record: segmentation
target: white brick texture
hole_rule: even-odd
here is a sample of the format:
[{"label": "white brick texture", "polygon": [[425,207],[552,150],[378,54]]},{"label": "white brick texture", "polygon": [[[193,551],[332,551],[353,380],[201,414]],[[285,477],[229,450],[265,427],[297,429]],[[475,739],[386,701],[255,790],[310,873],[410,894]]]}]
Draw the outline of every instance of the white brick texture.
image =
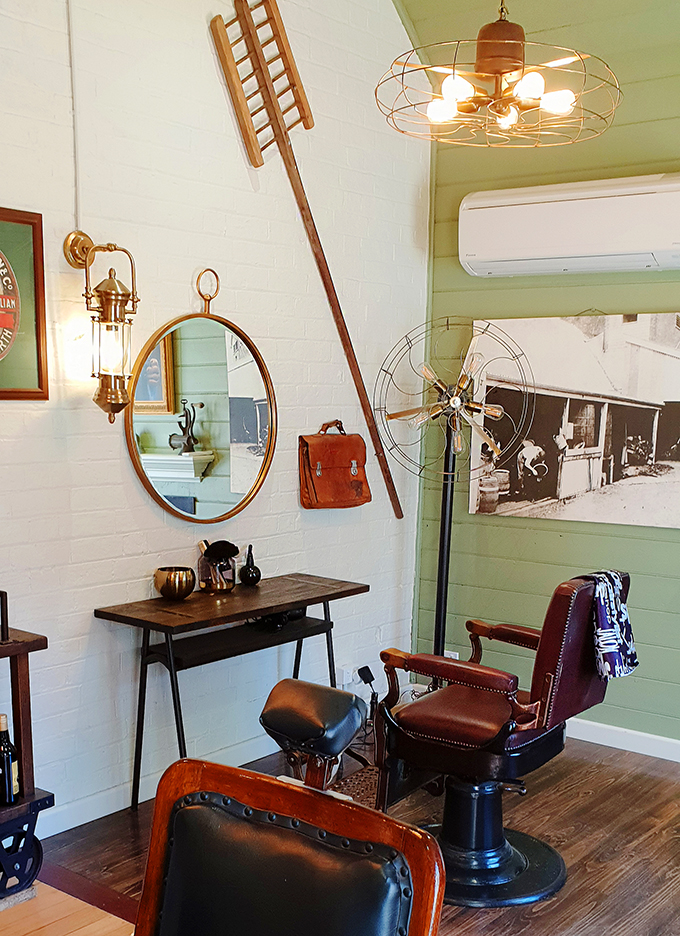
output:
[{"label": "white brick texture", "polygon": [[[121,417],[113,427],[93,404],[89,362],[89,329],[81,273],[66,266],[62,240],[76,225],[71,85],[66,0],[0,0],[0,98],[3,103],[3,132],[0,136],[0,205],[43,214],[50,397],[49,402],[0,401],[0,457],[4,489],[0,520],[0,587],[8,592],[11,625],[48,635],[49,649],[31,657],[36,782],[56,794],[56,807],[40,816],[39,833],[43,837],[123,807],[129,803],[140,636],[134,629],[94,619],[93,608],[152,596],[151,574],[159,564],[196,564],[198,539],[228,538],[242,547],[251,542],[264,576],[297,571],[367,582],[371,593],[333,605],[337,665],[352,668],[368,663],[384,687],[378,651],[389,644],[409,648],[415,559],[417,480],[392,464],[406,519],[395,520],[369,440],[370,504],[348,511],[302,511],[298,500],[297,437],[336,417],[368,438],[356,394],[282,163],[272,148],[262,169],[249,168],[207,27],[213,14],[233,15],[229,3],[198,4],[193,0],[72,0],[81,227],[97,241],[116,241],[133,251],[137,264],[141,302],[132,332],[136,351],[162,322],[201,307],[192,285],[200,268],[215,267],[223,284],[213,310],[234,321],[254,339],[269,367],[277,394],[280,430],[271,472],[250,507],[228,522],[206,528],[171,517],[150,500],[135,475],[125,445]],[[312,131],[293,130],[293,145],[370,395],[382,359],[402,335],[426,317],[429,148],[389,130],[374,104],[373,89],[383,70],[409,43],[390,0],[280,0],[280,7],[317,124]],[[293,644],[179,674],[189,753],[238,764],[273,750],[257,719],[270,687],[292,669]],[[160,773],[177,755],[167,673],[154,666],[149,679],[142,794],[152,796]],[[301,676],[318,682],[327,679],[324,638],[312,638],[304,648]],[[0,712],[9,709],[8,668],[0,663]]]}]

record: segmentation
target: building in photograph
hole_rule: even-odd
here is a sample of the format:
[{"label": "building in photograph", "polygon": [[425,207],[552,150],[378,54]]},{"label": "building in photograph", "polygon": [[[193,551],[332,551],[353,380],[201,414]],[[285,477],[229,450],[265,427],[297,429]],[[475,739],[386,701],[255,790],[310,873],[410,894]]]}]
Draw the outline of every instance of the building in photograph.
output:
[{"label": "building in photograph", "polygon": [[[680,324],[676,313],[641,315],[593,315],[564,318],[521,319],[503,322],[503,328],[525,352],[533,370],[536,394],[534,419],[525,446],[505,468],[510,477],[499,475],[499,499],[497,512],[532,515],[536,502],[561,501],[614,484],[662,461],[677,460],[680,435]],[[490,402],[500,403],[510,415],[518,409],[519,392],[513,385],[511,372],[502,359],[492,359],[484,374],[485,389],[480,390]],[[512,423],[495,424],[487,420],[487,429],[495,434],[502,449]],[[470,506],[473,511],[480,509],[479,480],[471,482]]]}]

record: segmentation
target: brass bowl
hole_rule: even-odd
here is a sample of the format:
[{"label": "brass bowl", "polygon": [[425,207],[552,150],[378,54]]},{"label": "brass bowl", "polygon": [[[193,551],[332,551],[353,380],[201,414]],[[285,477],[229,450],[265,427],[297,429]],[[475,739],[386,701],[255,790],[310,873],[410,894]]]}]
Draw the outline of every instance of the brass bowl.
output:
[{"label": "brass bowl", "polygon": [[161,567],[154,572],[154,586],[161,596],[170,600],[184,600],[194,589],[196,578],[193,568],[188,567]]}]

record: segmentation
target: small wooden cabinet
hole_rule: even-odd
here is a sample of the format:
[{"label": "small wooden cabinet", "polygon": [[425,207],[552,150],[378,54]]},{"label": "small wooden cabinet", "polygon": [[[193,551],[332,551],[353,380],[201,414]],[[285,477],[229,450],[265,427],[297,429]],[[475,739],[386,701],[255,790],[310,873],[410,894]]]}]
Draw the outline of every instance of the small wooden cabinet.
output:
[{"label": "small wooden cabinet", "polygon": [[29,674],[29,653],[47,648],[47,637],[10,628],[8,640],[0,641],[0,659],[9,658],[14,738],[19,757],[19,772],[20,790],[18,800],[10,806],[0,806],[0,899],[29,887],[37,875],[42,863],[42,846],[34,834],[38,813],[54,805],[54,794],[35,788],[33,755]]}]

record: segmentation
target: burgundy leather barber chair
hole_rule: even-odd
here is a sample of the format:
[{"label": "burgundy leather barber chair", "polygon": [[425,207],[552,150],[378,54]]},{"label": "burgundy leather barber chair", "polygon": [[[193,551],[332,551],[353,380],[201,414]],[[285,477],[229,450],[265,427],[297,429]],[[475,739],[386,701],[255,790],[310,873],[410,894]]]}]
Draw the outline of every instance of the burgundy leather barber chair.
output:
[{"label": "burgundy leather barber chair", "polygon": [[[519,778],[541,766],[564,749],[565,720],[603,701],[607,684],[598,677],[595,660],[593,611],[594,583],[586,578],[573,578],[557,587],[549,605],[542,630],[504,624],[492,625],[476,620],[466,622],[473,649],[468,663],[426,654],[410,655],[394,649],[382,652],[390,690],[378,709],[376,731],[379,778],[378,807],[384,810],[430,777],[445,775],[445,804],[439,840],[447,871],[446,902],[465,906],[488,907],[527,903],[552,896],[566,881],[566,868],[560,855],[545,843],[523,833],[502,828],[502,790],[526,792]],[[517,676],[481,665],[481,637],[527,648],[536,652],[530,691],[519,690]],[[400,693],[396,669],[422,675],[441,686],[402,706],[397,705]],[[629,576],[623,578],[623,601],[628,596]]]},{"label": "burgundy leather barber chair", "polygon": [[228,933],[249,936],[299,936],[310,933],[337,936],[435,936],[443,898],[444,872],[439,846],[429,834],[367,808],[306,787],[301,787],[242,769],[184,759],[173,764],[162,777],[156,797],[149,854],[134,936],[223,936]]}]

